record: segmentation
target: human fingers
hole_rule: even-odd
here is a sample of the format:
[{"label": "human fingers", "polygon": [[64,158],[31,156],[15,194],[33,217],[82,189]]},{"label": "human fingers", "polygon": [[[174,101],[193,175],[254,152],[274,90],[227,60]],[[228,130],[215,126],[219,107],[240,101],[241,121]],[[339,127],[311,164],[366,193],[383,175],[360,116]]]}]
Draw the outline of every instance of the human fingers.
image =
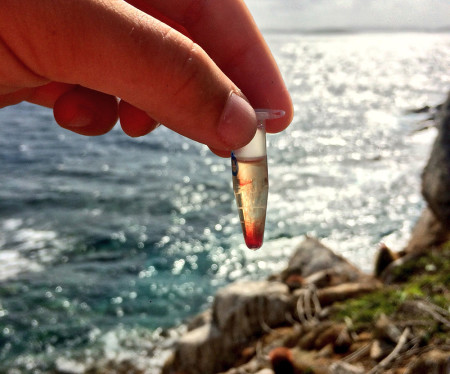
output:
[{"label": "human fingers", "polygon": [[78,86],[75,86],[58,97],[54,104],[54,116],[57,123],[62,127],[82,135],[93,136],[103,135],[112,129],[117,121],[118,117],[118,103],[116,97]]},{"label": "human fingers", "polygon": [[50,83],[37,87],[33,88],[30,93],[25,99],[30,102],[36,104],[50,108],[53,108],[55,103],[60,96],[76,87],[76,85],[56,82],[50,82]]},{"label": "human fingers", "polygon": [[182,2],[175,0],[126,0],[131,4],[157,17],[162,17],[162,21],[168,22],[181,31],[185,30],[188,35],[203,48],[225,74],[241,89],[254,108],[280,109],[285,111],[285,116],[279,119],[268,120],[266,124],[267,132],[277,132],[283,130],[291,122],[293,114],[292,102],[277,65],[243,0],[212,1],[196,0],[186,0]]},{"label": "human fingers", "polygon": [[123,131],[128,135],[132,137],[137,137],[145,135],[149,133],[159,126],[158,122],[150,117],[143,111],[122,100],[121,100],[119,104],[119,114],[121,126]]},{"label": "human fingers", "polygon": [[230,157],[230,152],[229,152],[222,150],[217,149],[210,147],[209,147],[211,151],[212,152],[216,155],[223,158],[227,158]]},{"label": "human fingers", "polygon": [[21,88],[23,89],[8,90],[8,92],[4,91],[4,92],[0,94],[0,108],[17,104],[25,100],[30,96],[32,92],[32,88]]},{"label": "human fingers", "polygon": [[54,108],[55,118],[58,124],[67,129],[83,135],[100,135],[109,131],[114,125],[117,120],[118,114],[117,101],[115,97],[81,87],[76,85],[52,82],[45,85],[34,88],[26,88],[11,92],[7,94],[0,95],[0,107],[16,104],[25,100],[33,103],[51,108]]},{"label": "human fingers", "polygon": [[[75,88],[76,94],[65,96],[65,100],[58,100],[58,106],[62,103],[66,107],[70,107],[72,122],[78,118],[84,122],[87,120],[86,115],[88,114],[85,110],[77,115],[75,111],[86,106],[85,101],[90,101],[89,105],[91,117],[90,122],[98,124],[98,118],[105,118],[105,110],[108,110],[111,121],[116,118],[115,114],[117,114],[116,101],[103,96],[99,92],[94,95],[92,90],[86,90],[76,85],[52,82],[43,86],[32,89],[25,89],[20,92],[10,95],[15,103],[25,100],[40,105],[53,108],[58,99],[64,94]],[[137,137],[145,135],[154,130],[159,124],[145,113],[141,110],[122,100],[119,104],[118,112],[122,129],[128,135],[132,137]],[[66,119],[65,128],[78,132],[83,124],[73,124],[69,127]],[[99,129],[98,133],[101,134],[112,125],[100,120],[100,123],[105,123],[105,129]],[[57,107],[55,112],[59,113],[63,110]],[[68,104],[67,99],[73,101]],[[106,102],[110,105],[101,105]]]},{"label": "human fingers", "polygon": [[80,0],[76,1],[54,0],[42,0],[38,2],[27,0],[3,0],[0,15],[0,35],[11,48],[16,58],[36,76],[53,81],[76,84],[119,97],[150,115],[150,117],[185,136],[219,149],[229,150],[247,144],[256,131],[256,116],[252,108],[243,98],[238,88],[215,64],[199,46],[167,26],[121,0]]}]

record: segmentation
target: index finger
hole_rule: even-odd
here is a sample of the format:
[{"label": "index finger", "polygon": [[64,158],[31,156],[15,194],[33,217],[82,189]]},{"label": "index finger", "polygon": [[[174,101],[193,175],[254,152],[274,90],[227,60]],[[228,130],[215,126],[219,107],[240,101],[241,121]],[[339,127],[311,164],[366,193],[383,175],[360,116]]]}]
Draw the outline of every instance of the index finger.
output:
[{"label": "index finger", "polygon": [[279,132],[288,126],[292,119],[293,111],[291,99],[276,63],[249,11],[242,0],[211,1],[205,0],[126,0],[132,5],[158,18],[184,33],[187,31],[188,35],[205,50],[218,66],[243,92],[254,108],[261,108],[280,109],[285,111],[285,116],[279,119],[267,121],[267,130],[271,132]]}]

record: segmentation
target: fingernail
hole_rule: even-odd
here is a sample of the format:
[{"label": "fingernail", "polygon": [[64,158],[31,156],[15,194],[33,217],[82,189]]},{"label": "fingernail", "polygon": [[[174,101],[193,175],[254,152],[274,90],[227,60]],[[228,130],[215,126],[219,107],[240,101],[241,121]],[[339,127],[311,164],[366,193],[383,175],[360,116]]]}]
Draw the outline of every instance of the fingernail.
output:
[{"label": "fingernail", "polygon": [[68,119],[67,117],[66,125],[67,125],[74,128],[83,127],[90,125],[93,121],[95,117],[94,113],[91,109],[84,106],[78,106],[74,112],[75,113],[68,114]]},{"label": "fingernail", "polygon": [[229,97],[224,108],[220,121],[217,128],[217,132],[220,138],[231,150],[239,148],[247,144],[253,137],[256,131],[257,121],[255,111],[247,101],[236,93],[232,92]]}]

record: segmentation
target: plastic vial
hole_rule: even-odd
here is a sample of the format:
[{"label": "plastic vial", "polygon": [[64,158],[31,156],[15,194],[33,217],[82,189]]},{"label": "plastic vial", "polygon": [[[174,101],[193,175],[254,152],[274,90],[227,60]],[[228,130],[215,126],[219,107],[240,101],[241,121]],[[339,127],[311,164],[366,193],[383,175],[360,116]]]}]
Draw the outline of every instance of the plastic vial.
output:
[{"label": "plastic vial", "polygon": [[231,159],[233,182],[233,188],[236,200],[241,225],[246,245],[251,249],[257,249],[261,247],[263,243],[265,225],[269,183],[268,182],[268,174],[266,142],[265,120],[279,118],[283,116],[284,112],[280,110],[259,109],[255,110],[258,121],[257,131],[253,139],[245,146],[232,152]]}]

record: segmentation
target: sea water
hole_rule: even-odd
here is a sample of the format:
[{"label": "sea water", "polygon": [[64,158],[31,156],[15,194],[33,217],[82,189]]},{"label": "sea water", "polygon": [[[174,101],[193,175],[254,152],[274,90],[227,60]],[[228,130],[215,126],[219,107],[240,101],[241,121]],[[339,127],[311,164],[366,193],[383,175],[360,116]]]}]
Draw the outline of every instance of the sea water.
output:
[{"label": "sea water", "polygon": [[258,251],[251,251],[244,245],[232,189],[228,159],[217,158],[206,147],[178,136],[163,127],[140,139],[130,139],[117,128],[103,137],[87,138],[65,131],[54,124],[50,110],[26,104],[0,109],[0,372],[38,373],[71,360],[83,364],[127,357],[155,373],[165,356],[163,352],[176,332],[167,329],[209,306],[216,289],[238,279],[260,279],[282,268],[304,233],[316,236],[366,271],[371,271],[378,242],[383,241],[397,250],[403,246],[424,205],[420,192],[420,173],[427,159],[435,129],[414,133],[419,121],[426,119],[426,114],[409,114],[406,110],[441,103],[450,87],[450,34],[440,33],[374,33],[305,35],[294,32],[264,33],[291,91],[296,113],[292,125],[282,133],[268,136],[268,155],[270,184],[264,246]]}]

